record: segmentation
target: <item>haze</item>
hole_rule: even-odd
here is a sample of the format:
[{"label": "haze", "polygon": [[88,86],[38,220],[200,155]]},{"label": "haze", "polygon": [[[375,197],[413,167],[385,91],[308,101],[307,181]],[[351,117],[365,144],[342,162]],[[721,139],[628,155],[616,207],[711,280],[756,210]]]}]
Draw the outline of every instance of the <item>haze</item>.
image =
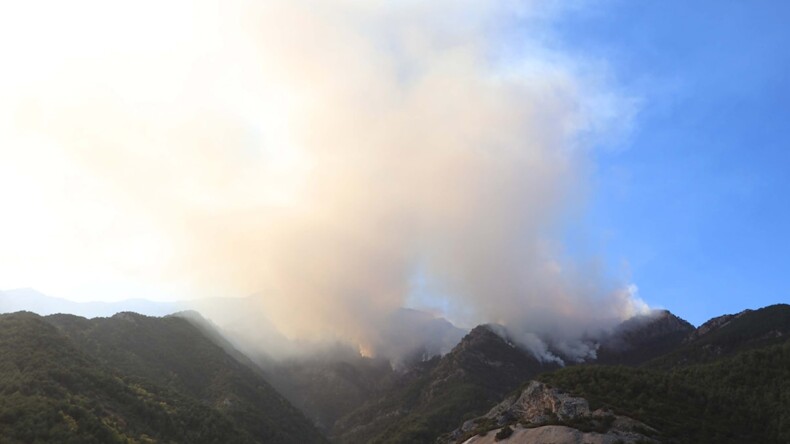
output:
[{"label": "haze", "polygon": [[[405,304],[428,309],[465,327],[484,322],[504,323],[529,345],[537,332],[550,336],[568,355],[595,353],[577,339],[647,309],[624,274],[609,271],[596,254],[573,255],[563,243],[565,231],[583,211],[589,182],[590,152],[599,141],[627,133],[637,101],[607,82],[605,65],[580,57],[572,58],[550,44],[546,28],[561,8],[541,2],[404,2],[216,2],[108,4],[102,1],[20,3],[0,20],[7,69],[0,75],[0,204],[6,211],[0,232],[0,288],[30,287],[73,300],[115,300],[132,297],[166,300],[255,295],[255,310],[289,338],[348,340],[375,354],[382,323]],[[503,49],[503,39],[516,29],[525,37]]]}]

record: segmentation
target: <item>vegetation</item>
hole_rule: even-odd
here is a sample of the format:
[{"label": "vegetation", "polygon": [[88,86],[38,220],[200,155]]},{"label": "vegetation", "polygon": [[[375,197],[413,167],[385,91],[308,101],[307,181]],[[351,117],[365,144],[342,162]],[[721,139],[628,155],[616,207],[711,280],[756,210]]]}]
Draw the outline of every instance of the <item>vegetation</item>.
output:
[{"label": "vegetation", "polygon": [[439,435],[454,429],[461,421],[479,416],[526,380],[552,367],[542,365],[529,354],[513,346],[485,326],[480,326],[471,331],[452,352],[440,358],[435,358],[422,364],[381,397],[373,400],[339,421],[335,428],[335,437],[338,442],[401,443],[433,443]]},{"label": "vegetation", "polygon": [[784,304],[778,304],[742,313],[732,318],[724,326],[715,329],[693,341],[688,342],[676,348],[670,352],[648,363],[649,367],[669,369],[679,366],[690,365],[714,361],[722,357],[743,351],[783,343],[790,337],[790,305]]},{"label": "vegetation", "polygon": [[181,318],[150,318],[129,314],[111,318],[91,320],[63,315],[45,318],[30,313],[0,314],[0,415],[0,434],[5,442],[123,443],[170,442],[210,443],[301,442],[324,442],[321,437],[310,424],[279,396],[257,375],[239,365],[220,349],[209,342]]},{"label": "vegetation", "polygon": [[615,329],[613,336],[603,342],[597,353],[596,364],[637,366],[677,349],[695,329],[691,324],[667,311],[659,311],[649,315],[640,315],[625,321]]},{"label": "vegetation", "polygon": [[543,381],[588,399],[592,408],[607,407],[620,414],[635,418],[660,431],[662,439],[668,442],[707,443],[737,442],[790,443],[790,342],[779,345],[745,351],[713,362],[686,366],[671,370],[599,366],[582,366],[569,368],[540,376]]},{"label": "vegetation", "polygon": [[513,433],[513,429],[509,426],[504,426],[500,431],[496,433],[495,437],[495,441],[500,441],[509,438]]},{"label": "vegetation", "polygon": [[267,380],[294,405],[299,408],[323,430],[329,432],[337,421],[371,399],[377,399],[397,382],[398,376],[388,360],[371,358],[359,356],[357,349],[339,347],[308,358],[297,358],[266,366]]},{"label": "vegetation", "polygon": [[[358,393],[353,400],[336,399],[331,384],[313,401],[339,443],[431,443],[466,420],[480,416],[539,372],[542,381],[589,400],[593,409],[601,408],[639,420],[652,428],[636,431],[672,443],[790,443],[790,306],[778,305],[719,319],[689,336],[685,322],[667,314],[654,326],[637,322],[627,328],[626,348],[604,350],[605,365],[579,365],[552,372],[556,367],[546,366],[483,326],[473,329],[450,354],[415,364],[407,373],[396,373],[371,361],[362,365],[338,364],[325,374],[342,381],[355,381],[344,393]],[[127,443],[189,443],[327,442],[309,421],[266,382],[262,373],[211,330],[211,325],[176,317],[154,318],[128,313],[92,320],[66,315],[42,317],[29,313],[0,314],[0,435],[2,442]],[[547,423],[571,426],[585,432],[604,432],[612,426],[614,415],[560,421],[557,417]],[[492,420],[480,422],[466,435],[485,434],[501,427],[494,439],[505,440],[517,419],[503,426]],[[310,368],[297,379],[321,388],[323,379],[313,380]]]},{"label": "vegetation", "polygon": [[250,437],[235,429],[228,420],[218,413],[200,404],[163,389],[134,382],[115,374],[81,351],[38,316],[27,313],[0,316],[0,385],[0,436],[11,442],[63,442],[96,443],[164,441],[217,442],[226,438],[238,442],[254,442]]},{"label": "vegetation", "polygon": [[[642,367],[616,365],[579,365],[540,375],[538,379],[589,401],[591,409],[633,417],[647,425],[633,431],[669,443],[739,443],[743,442],[790,443],[790,309],[789,305],[776,305],[761,309],[713,319],[697,330],[690,330],[686,322],[666,312],[651,322],[639,318],[625,323],[619,329],[625,335],[613,336],[607,347],[605,363],[618,362]],[[462,442],[476,434],[484,435],[503,426],[539,427],[545,425],[563,425],[585,432],[605,433],[615,426],[615,415],[609,414],[560,419],[547,408],[546,419],[536,423],[514,418],[508,422],[506,417],[476,419],[474,428],[458,429],[443,436],[441,442]],[[528,380],[510,396],[517,396],[528,385]],[[664,355],[656,355],[656,350],[664,350]]]},{"label": "vegetation", "polygon": [[324,440],[302,413],[292,406],[265,381],[262,374],[250,367],[243,365],[194,326],[193,322],[177,316],[158,318],[144,316],[133,313],[121,313],[110,318],[85,319],[68,315],[57,315],[46,318],[83,349],[120,373],[136,379],[141,379],[199,401],[222,413],[237,427],[264,442],[319,442]]}]

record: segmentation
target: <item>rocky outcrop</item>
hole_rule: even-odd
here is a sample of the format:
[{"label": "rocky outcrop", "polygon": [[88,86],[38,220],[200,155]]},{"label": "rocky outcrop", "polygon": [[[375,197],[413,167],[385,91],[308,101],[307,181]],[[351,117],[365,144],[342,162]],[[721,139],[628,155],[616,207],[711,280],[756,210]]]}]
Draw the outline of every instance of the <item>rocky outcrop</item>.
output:
[{"label": "rocky outcrop", "polygon": [[592,432],[586,433],[570,427],[564,426],[545,426],[534,428],[526,428],[519,426],[515,426],[512,433],[509,437],[498,440],[496,437],[498,430],[490,432],[483,436],[476,435],[463,442],[466,444],[523,443],[531,443],[572,444],[614,444],[635,443],[640,441],[638,439],[630,438],[615,434],[603,434]]},{"label": "rocky outcrop", "polygon": [[572,396],[551,388],[544,384],[533,380],[518,396],[512,396],[492,409],[485,417],[497,419],[499,425],[507,423],[509,418],[516,418],[520,421],[532,424],[546,423],[552,420],[567,420],[591,414],[588,403],[585,399]]},{"label": "rocky outcrop", "polygon": [[[654,442],[648,435],[657,432],[640,422],[624,416],[620,416],[603,409],[591,410],[588,401],[583,398],[576,397],[537,381],[532,381],[518,393],[509,397],[493,408],[484,416],[467,421],[458,429],[440,438],[438,443],[485,443],[499,441],[515,443],[609,443]],[[505,428],[512,430],[512,434],[504,433]]]}]

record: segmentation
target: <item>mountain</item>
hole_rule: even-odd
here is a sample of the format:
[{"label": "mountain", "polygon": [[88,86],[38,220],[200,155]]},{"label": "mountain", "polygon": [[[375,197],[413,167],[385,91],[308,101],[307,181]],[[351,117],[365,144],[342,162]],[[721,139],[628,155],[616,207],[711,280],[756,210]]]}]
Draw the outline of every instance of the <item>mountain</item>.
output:
[{"label": "mountain", "polygon": [[255,442],[249,435],[238,429],[225,416],[202,403],[156,385],[117,374],[94,357],[86,353],[44,319],[31,313],[0,315],[0,422],[0,434],[5,442],[40,442],[113,443],[167,441],[217,442],[223,439],[239,442]]},{"label": "mountain", "polygon": [[608,335],[602,338],[595,362],[599,364],[639,365],[674,350],[684,342],[695,330],[691,324],[666,310],[654,310],[648,314],[635,316],[622,322]]},{"label": "mountain", "polygon": [[588,399],[592,408],[605,408],[641,421],[659,431],[658,439],[663,442],[692,443],[740,443],[745,442],[790,443],[790,399],[787,395],[790,391],[790,342],[779,345],[744,351],[709,363],[692,365],[669,370],[612,366],[578,366],[543,375],[539,378],[544,382]]},{"label": "mountain", "polygon": [[11,313],[21,311],[29,311],[43,316],[60,313],[72,314],[88,318],[99,317],[107,317],[125,311],[141,313],[153,316],[164,316],[183,309],[180,303],[170,302],[156,302],[143,299],[132,299],[114,302],[76,302],[65,299],[48,296],[29,288],[22,288],[10,290],[0,291],[0,313]]},{"label": "mountain", "polygon": [[740,351],[784,343],[790,338],[790,305],[784,304],[778,304],[755,310],[748,310],[732,315],[726,315],[711,319],[687,336],[681,344],[672,351],[650,363],[654,367],[672,368],[672,367],[713,361],[717,359]]},{"label": "mountain", "polygon": [[[489,443],[507,438],[512,443],[547,442],[790,443],[790,306],[783,304],[716,317],[697,328],[665,310],[627,320],[599,338],[598,359],[561,368],[558,364],[542,362],[512,341],[503,327],[485,324],[469,331],[448,353],[441,355],[461,332],[450,323],[422,312],[405,310],[393,314],[391,322],[382,325],[380,339],[398,359],[366,358],[353,348],[341,344],[278,361],[259,351],[247,357],[213,322],[192,311],[160,318],[125,312],[106,318],[89,319],[61,314],[43,317],[30,313],[0,315],[0,434],[9,442],[327,442],[311,420],[336,443]],[[436,335],[431,342],[413,341],[421,335]],[[405,333],[397,325],[408,326]]]},{"label": "mountain", "polygon": [[666,311],[657,311],[625,321],[602,339],[598,360],[556,370],[550,369],[490,406],[487,414],[456,423],[454,431],[441,435],[438,442],[476,444],[491,443],[506,439],[512,443],[552,442],[557,443],[597,442],[740,443],[744,442],[785,443],[790,441],[790,305],[777,305],[712,319],[696,329],[688,323]]},{"label": "mountain", "polygon": [[790,443],[790,340],[790,306],[781,304],[712,319],[690,333],[675,348],[637,367],[585,365],[567,368],[540,377],[541,381],[588,399],[594,409],[603,407],[641,421],[658,431],[658,439],[663,442],[692,443],[739,443],[743,442]]},{"label": "mountain", "polygon": [[228,297],[209,298],[168,302],[160,302],[143,299],[132,299],[110,302],[95,301],[89,302],[78,302],[46,295],[29,288],[0,291],[0,313],[11,313],[19,311],[28,311],[44,316],[56,314],[69,314],[86,318],[110,317],[118,313],[129,312],[158,317],[179,313],[193,312],[206,314],[209,318],[200,315],[201,321],[194,325],[199,327],[207,321],[210,326],[209,330],[201,329],[205,334],[221,336],[225,342],[232,343],[233,349],[248,356],[254,355],[258,363],[265,362],[270,364],[275,361],[270,354],[286,355],[293,352],[295,344],[287,339],[261,314],[261,310],[255,297],[234,298]]},{"label": "mountain", "polygon": [[339,346],[313,356],[287,360],[267,368],[268,379],[277,390],[302,411],[324,432],[330,433],[336,422],[368,401],[382,396],[395,380],[396,374],[388,360],[361,357],[357,352]]},{"label": "mountain", "polygon": [[178,317],[154,318],[131,313],[122,313],[109,318],[86,319],[71,315],[55,315],[44,318],[31,313],[0,314],[0,349],[3,357],[0,375],[0,435],[13,442],[31,442],[38,440],[52,442],[264,442],[326,442],[322,436],[303,415],[270,387],[261,373],[240,363],[186,320]]},{"label": "mountain", "polygon": [[419,363],[403,373],[398,374],[390,388],[379,399],[373,399],[338,421],[332,431],[333,440],[342,443],[431,443],[440,435],[451,430],[464,418],[483,414],[494,404],[525,381],[541,372],[555,369],[557,365],[541,363],[529,353],[519,348],[484,325],[474,328],[449,354]]},{"label": "mountain", "polygon": [[[11,313],[19,311],[29,311],[44,316],[55,314],[70,314],[87,318],[109,317],[122,312],[130,312],[153,316],[165,316],[180,312],[195,312],[212,326],[210,330],[221,335],[224,341],[231,343],[234,349],[254,359],[257,364],[267,368],[274,366],[279,361],[309,361],[314,354],[321,353],[326,344],[316,344],[288,339],[265,317],[258,296],[209,298],[168,302],[159,302],[142,299],[133,299],[110,302],[79,302],[48,296],[30,288],[0,291],[0,313]],[[466,334],[466,330],[458,328],[445,319],[420,310],[401,308],[394,311],[383,320],[377,333],[378,337],[373,345],[379,354],[389,357],[396,368],[413,359],[421,359],[448,352]]]},{"label": "mountain", "polygon": [[253,359],[265,368],[272,385],[298,407],[323,430],[330,433],[337,420],[350,413],[372,399],[377,399],[385,394],[391,386],[402,379],[398,376],[432,357],[449,352],[468,332],[455,326],[447,320],[419,310],[402,308],[391,313],[381,324],[375,346],[378,358],[361,357],[358,349],[342,344],[334,344],[317,349],[313,352],[275,361],[252,352]]},{"label": "mountain", "polygon": [[468,331],[457,327],[447,320],[419,310],[407,308],[401,308],[394,311],[384,320],[378,333],[379,337],[376,349],[379,355],[391,357],[393,364],[396,368],[407,366],[414,360],[424,360],[437,355],[445,354],[458,344]]}]

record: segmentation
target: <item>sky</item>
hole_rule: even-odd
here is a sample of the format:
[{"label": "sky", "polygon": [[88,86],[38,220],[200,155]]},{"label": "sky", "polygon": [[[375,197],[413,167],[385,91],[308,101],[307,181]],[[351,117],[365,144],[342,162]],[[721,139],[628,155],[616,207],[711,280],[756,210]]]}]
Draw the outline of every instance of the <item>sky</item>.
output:
[{"label": "sky", "polygon": [[[370,330],[387,311],[403,303],[440,312],[462,322],[571,319],[600,305],[599,318],[633,314],[644,303],[668,309],[696,325],[713,316],[790,300],[790,219],[788,166],[790,54],[784,48],[790,7],[779,1],[709,2],[596,0],[559,2],[439,2],[429,7],[413,2],[336,2],[337,8],[306,0],[287,7],[268,0],[271,19],[252,2],[171,2],[166,9],[146,1],[133,8],[85,0],[63,11],[53,2],[30,6],[3,5],[0,36],[10,70],[0,74],[0,113],[0,243],[0,288],[33,287],[52,296],[84,301],[138,298],[169,300],[279,292],[291,296],[260,300],[262,308],[283,319],[301,305],[317,310],[293,334],[316,334],[326,320],[370,318],[368,323],[337,334],[354,337]],[[430,150],[401,151],[400,143],[431,146]],[[343,310],[320,303],[326,295]],[[362,144],[380,144],[373,155]],[[531,310],[512,310],[521,301]],[[456,249],[463,239],[473,247]]]},{"label": "sky", "polygon": [[790,99],[790,53],[786,49],[790,36],[786,23],[790,15],[790,4],[780,1],[638,1],[612,1],[565,16],[556,31],[559,41],[578,51],[606,60],[617,82],[641,98],[639,114],[628,139],[596,153],[596,186],[588,215],[591,228],[611,264],[626,266],[642,297],[653,305],[666,307],[696,325],[718,314],[790,301],[790,208],[787,197],[790,192]]}]

